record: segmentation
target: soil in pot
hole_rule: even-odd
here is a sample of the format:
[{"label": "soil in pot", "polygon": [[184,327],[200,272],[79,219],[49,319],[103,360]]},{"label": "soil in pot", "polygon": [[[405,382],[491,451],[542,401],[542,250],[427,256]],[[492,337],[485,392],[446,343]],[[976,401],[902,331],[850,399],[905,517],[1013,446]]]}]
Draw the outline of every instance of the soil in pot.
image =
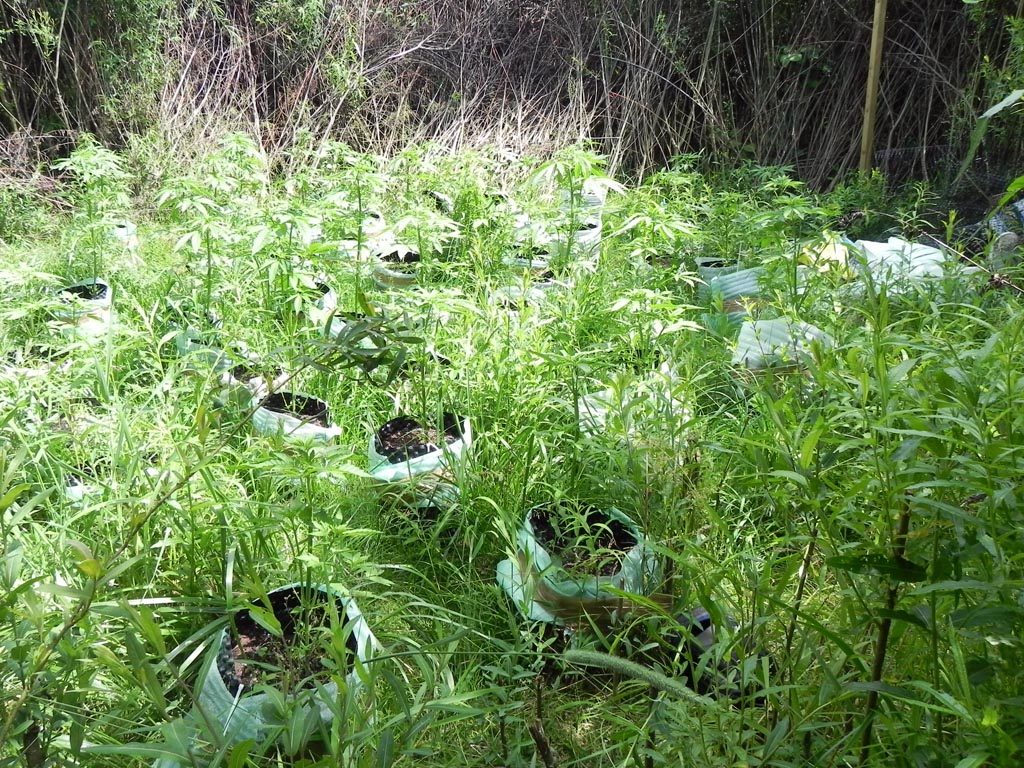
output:
[{"label": "soil in pot", "polygon": [[290,392],[277,392],[269,395],[260,402],[260,406],[272,412],[290,415],[320,427],[329,428],[330,424],[328,405],[319,399]]},{"label": "soil in pot", "polygon": [[577,509],[557,504],[551,504],[536,509],[531,513],[530,522],[538,542],[549,552],[560,557],[562,566],[566,571],[593,576],[612,576],[620,570],[622,557],[638,544],[636,537],[622,521],[613,518],[595,507],[584,506]]},{"label": "soil in pot", "polygon": [[105,284],[101,282],[88,282],[83,284],[61,289],[60,293],[65,294],[69,294],[75,298],[82,300],[93,301],[104,298],[107,294],[109,287]]},{"label": "soil in pot", "polygon": [[461,438],[461,422],[454,414],[446,413],[443,417],[443,429],[424,425],[408,416],[400,416],[385,423],[378,431],[375,437],[375,450],[393,464],[410,460],[440,450],[441,446],[454,443]]},{"label": "soil in pot", "polygon": [[[327,594],[316,590],[307,590],[303,601],[303,587],[275,591],[269,595],[271,606],[282,631],[280,636],[275,635],[254,620],[247,609],[234,617],[234,633],[229,633],[218,667],[229,693],[234,696],[260,685],[276,686],[281,690],[293,690],[298,686],[309,689],[315,683],[326,683],[333,672],[322,664],[323,652],[318,638],[319,630],[330,627],[330,618],[326,603]],[[358,654],[358,641],[354,634],[349,633],[346,645],[347,650],[346,667],[338,671],[346,675],[351,667],[350,658]],[[344,602],[337,600],[337,613],[342,620],[346,616]]]},{"label": "soil in pot", "polygon": [[270,381],[274,381],[283,375],[283,369],[276,366],[268,371],[261,371],[251,362],[243,361],[233,366],[229,371],[229,375],[236,380],[242,382],[248,382],[261,377],[267,378]]},{"label": "soil in pot", "polygon": [[380,258],[390,270],[410,274],[415,272],[421,260],[420,254],[415,251],[405,251],[397,249],[387,253],[383,254]]}]

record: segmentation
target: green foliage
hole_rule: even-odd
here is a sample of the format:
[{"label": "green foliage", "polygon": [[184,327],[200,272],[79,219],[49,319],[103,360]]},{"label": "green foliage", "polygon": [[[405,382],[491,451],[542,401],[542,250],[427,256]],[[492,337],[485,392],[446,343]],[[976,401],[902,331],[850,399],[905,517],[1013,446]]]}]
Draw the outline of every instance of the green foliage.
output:
[{"label": "green foliage", "polygon": [[[841,215],[859,209],[906,234],[929,228],[930,191],[923,187],[895,200],[877,175],[816,196],[784,169],[749,166],[707,177],[686,157],[640,186],[608,196],[597,251],[577,250],[571,234],[587,181],[603,175],[602,159],[587,149],[568,148],[549,163],[509,163],[485,152],[448,157],[418,146],[386,160],[333,144],[296,151],[293,174],[272,179],[264,153],[245,136],[233,135],[161,188],[156,211],[132,210],[131,183],[117,155],[87,142],[65,164],[73,209],[36,237],[30,233],[4,251],[0,379],[0,484],[0,764],[183,765],[532,765],[548,759],[592,765],[946,765],[1015,765],[1021,751],[1021,466],[1024,311],[1019,292],[988,290],[987,278],[949,265],[944,276],[910,286],[879,285],[822,256]],[[349,677],[340,619],[303,638],[339,694],[319,698],[332,717],[312,717],[290,685],[266,686],[273,726],[262,741],[230,744],[194,704],[215,637],[249,604],[274,634],[284,629],[265,610],[268,591],[289,582],[335,585],[356,599],[382,647]],[[513,550],[525,509],[562,500],[623,510],[656,546],[663,582],[610,624],[581,617],[571,633],[527,623],[494,584],[495,565]],[[414,487],[370,482],[366,454],[371,432],[399,413],[430,420],[445,410],[468,416],[476,436],[467,457],[449,470],[459,499],[425,512]],[[698,277],[698,256],[766,270],[751,316],[798,318],[823,329],[835,344],[816,344],[801,366],[751,373],[729,362],[736,327]],[[330,444],[296,444],[251,428],[254,399],[198,355],[177,356],[173,340],[183,326],[273,378],[278,368],[291,388],[325,400],[341,436]],[[118,328],[93,347],[51,333],[43,291],[69,276],[68,251],[98,258],[117,280]],[[528,270],[511,264],[523,215],[552,234],[554,287],[509,309],[495,289],[533,284]],[[422,254],[414,288],[385,289],[373,282],[373,248],[385,239]],[[139,220],[141,243],[136,257],[111,247],[101,226],[128,214]],[[607,406],[598,429],[581,420],[581,398],[596,392]],[[701,646],[686,615],[704,606],[715,630]],[[334,289],[338,309],[323,313],[324,284]]]}]

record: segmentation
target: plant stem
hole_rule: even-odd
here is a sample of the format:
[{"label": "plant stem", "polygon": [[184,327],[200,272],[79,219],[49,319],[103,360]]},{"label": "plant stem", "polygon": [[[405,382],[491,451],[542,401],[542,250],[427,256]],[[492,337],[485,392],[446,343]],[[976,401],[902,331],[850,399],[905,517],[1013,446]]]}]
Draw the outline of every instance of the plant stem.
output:
[{"label": "plant stem", "polygon": [[[886,603],[887,614],[880,623],[871,677],[871,682],[876,684],[881,681],[886,657],[892,622],[891,615],[897,603],[899,587],[897,582],[893,581],[889,588]],[[870,755],[873,718],[878,704],[879,696],[877,687],[869,691],[865,708],[866,720],[862,737],[859,764],[866,765]],[[905,503],[901,513],[893,549],[894,560],[899,561],[904,558],[911,516],[910,508]]]}]

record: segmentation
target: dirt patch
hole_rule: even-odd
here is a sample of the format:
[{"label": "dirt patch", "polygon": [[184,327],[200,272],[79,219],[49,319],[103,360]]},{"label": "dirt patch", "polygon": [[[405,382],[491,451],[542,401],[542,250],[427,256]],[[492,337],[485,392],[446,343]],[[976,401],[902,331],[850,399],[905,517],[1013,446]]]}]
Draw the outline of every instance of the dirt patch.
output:
[{"label": "dirt patch", "polygon": [[443,429],[424,425],[408,416],[400,416],[385,423],[378,431],[375,437],[375,450],[393,464],[409,460],[439,450],[441,446],[455,443],[461,436],[461,420],[452,414],[445,414],[443,418]]},{"label": "dirt patch", "polygon": [[535,509],[530,516],[530,522],[537,540],[550,554],[560,557],[563,569],[575,573],[600,576],[612,576],[620,570],[622,557],[638,543],[636,537],[622,521],[612,518],[600,509],[587,506],[577,507],[558,504],[552,504]]},{"label": "dirt patch", "polygon": [[[303,588],[297,587],[277,591],[269,595],[274,615],[281,627],[281,636],[274,635],[254,620],[248,610],[241,611],[234,618],[235,631],[226,638],[219,670],[230,694],[234,696],[260,685],[276,686],[280,690],[293,690],[313,687],[313,683],[323,683],[329,680],[331,672],[322,662],[323,653],[321,636],[330,626],[326,593],[310,589],[303,596]],[[346,673],[351,667],[351,659],[358,651],[358,641],[351,633],[347,639],[346,667],[338,672]],[[338,617],[345,618],[344,604],[337,600]]]},{"label": "dirt patch", "polygon": [[273,412],[294,416],[304,421],[325,428],[330,426],[328,405],[319,399],[289,392],[279,392],[271,394],[260,403],[261,407]]}]

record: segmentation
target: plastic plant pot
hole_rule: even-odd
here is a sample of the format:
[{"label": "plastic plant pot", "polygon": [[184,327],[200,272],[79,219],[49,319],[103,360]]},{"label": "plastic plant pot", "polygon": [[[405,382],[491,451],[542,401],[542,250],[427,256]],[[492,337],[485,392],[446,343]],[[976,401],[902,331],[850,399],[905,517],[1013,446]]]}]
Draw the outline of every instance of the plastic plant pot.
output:
[{"label": "plastic plant pot", "polygon": [[455,207],[455,203],[452,197],[444,193],[434,190],[428,190],[424,193],[431,201],[438,212],[448,215],[454,212]]},{"label": "plastic plant pot", "polygon": [[219,369],[221,373],[220,384],[226,388],[246,391],[259,398],[264,398],[286,386],[289,377],[287,373],[278,368],[269,377],[260,361],[254,357],[240,354],[228,356],[227,360],[230,367]]},{"label": "plastic plant pot", "polygon": [[127,221],[123,221],[116,224],[111,231],[112,236],[123,245],[126,250],[133,252],[138,250],[140,243],[136,226],[133,222]]},{"label": "plastic plant pot", "polygon": [[400,416],[387,422],[370,437],[368,446],[369,472],[378,481],[392,483],[419,479],[432,475],[442,475],[453,463],[462,459],[472,442],[472,430],[469,420],[447,412],[442,417],[441,429],[428,427],[408,416]]},{"label": "plastic plant pot", "polygon": [[628,611],[630,602],[609,590],[646,596],[657,584],[659,569],[655,556],[635,522],[615,508],[601,509],[556,503],[535,507],[527,512],[524,522],[517,535],[515,554],[497,565],[496,581],[528,620],[551,623],[561,626],[585,625],[590,621],[614,621],[619,612]]},{"label": "plastic plant pot", "polygon": [[395,245],[377,253],[377,257],[373,265],[372,278],[379,287],[407,287],[415,284],[417,279],[417,271],[421,261],[420,254],[414,250],[405,246]]},{"label": "plastic plant pot", "polygon": [[382,214],[378,210],[369,209],[364,212],[361,227],[364,241],[379,238],[387,231],[387,225]]},{"label": "plastic plant pot", "polygon": [[102,489],[95,485],[86,482],[81,478],[73,476],[68,476],[64,491],[64,498],[73,506],[80,506],[89,498],[101,494]]},{"label": "plastic plant pot", "polygon": [[[328,617],[329,600],[333,599],[337,607],[338,616],[347,626],[345,652],[348,668],[345,678],[349,688],[361,688],[362,680],[355,670],[356,663],[367,663],[378,649],[378,644],[354,599],[340,595],[336,590],[324,585],[289,584],[268,593],[272,612],[282,631],[282,637],[275,643],[247,609],[235,614],[233,622],[238,632],[237,638],[226,628],[213,638],[213,651],[207,655],[199,675],[198,700],[203,715],[196,720],[214,723],[228,745],[251,739],[258,743],[266,739],[279,725],[272,696],[259,690],[262,685],[273,685],[273,681],[261,682],[257,676],[259,658],[251,659],[254,663],[246,664],[246,655],[276,654],[282,662],[299,666],[301,672],[318,672],[310,662],[309,649],[300,646],[294,658],[289,657],[290,646],[302,635],[303,621],[310,621],[309,627],[324,626]],[[288,691],[295,704],[318,716],[321,723],[329,724],[334,716],[331,705],[339,694],[338,685],[332,681]],[[266,613],[266,606],[261,604],[257,608]],[[302,607],[311,608],[304,617]]]},{"label": "plastic plant pot", "polygon": [[257,397],[254,402],[258,406],[254,409],[252,417],[254,428],[260,435],[281,435],[288,440],[328,442],[338,437],[341,433],[340,427],[332,426],[328,405],[319,399],[305,394],[288,391],[272,392],[261,399]]},{"label": "plastic plant pot", "polygon": [[336,291],[326,281],[317,281],[314,286],[319,295],[319,297],[313,307],[309,312],[310,321],[317,327],[322,329],[326,327],[328,319],[336,312],[338,304],[338,297]]},{"label": "plastic plant pot", "polygon": [[579,228],[573,234],[573,240],[577,248],[584,253],[590,253],[596,250],[600,244],[602,237],[602,224],[600,218],[591,216],[582,221]]},{"label": "plastic plant pot", "polygon": [[512,267],[533,272],[543,272],[548,270],[550,261],[550,253],[548,248],[540,245],[524,246],[519,249],[515,255],[510,255],[503,258],[503,263]]},{"label": "plastic plant pot", "polygon": [[53,314],[58,323],[58,329],[61,335],[91,341],[98,340],[107,334],[114,322],[114,311],[112,305],[113,290],[109,283],[99,277],[70,285],[57,290],[57,295],[61,300],[62,306],[54,310]]},{"label": "plastic plant pot", "polygon": [[199,363],[211,367],[218,372],[227,370],[232,366],[232,362],[225,350],[204,343],[202,335],[197,329],[191,327],[177,331],[174,337],[175,348],[179,357],[187,358],[191,364]]},{"label": "plastic plant pot", "polygon": [[695,259],[697,273],[701,280],[707,283],[720,276],[731,274],[740,271],[741,267],[739,263],[734,260],[722,257],[708,256],[700,256]]},{"label": "plastic plant pot", "polygon": [[777,365],[804,363],[810,358],[813,346],[830,347],[833,339],[815,326],[801,322],[782,318],[770,320],[746,321],[741,326],[732,360],[732,364],[755,370],[765,369]]},{"label": "plastic plant pot", "polygon": [[493,302],[511,311],[516,312],[527,305],[538,306],[544,303],[552,293],[569,285],[568,283],[556,280],[553,272],[548,270],[543,272],[533,274],[531,281],[527,284],[519,284],[503,286],[495,290],[492,295]]}]

